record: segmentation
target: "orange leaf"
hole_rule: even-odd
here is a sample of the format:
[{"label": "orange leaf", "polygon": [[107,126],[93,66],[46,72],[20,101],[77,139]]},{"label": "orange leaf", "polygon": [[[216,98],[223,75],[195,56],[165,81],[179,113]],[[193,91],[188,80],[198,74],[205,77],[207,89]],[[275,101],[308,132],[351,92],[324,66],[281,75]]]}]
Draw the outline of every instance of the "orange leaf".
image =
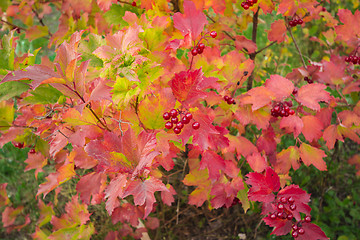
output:
[{"label": "orange leaf", "polygon": [[326,155],[324,151],[320,149],[316,148],[304,143],[302,143],[299,149],[300,153],[300,156],[305,165],[308,166],[311,164],[315,166],[318,169],[322,171],[326,171],[327,169],[326,162],[322,159],[327,156]]},{"label": "orange leaf", "polygon": [[318,140],[322,135],[323,125],[321,121],[316,117],[311,115],[307,116],[303,116],[302,118],[302,121],[304,125],[302,131],[303,134],[308,141],[311,142],[314,140]]},{"label": "orange leaf", "polygon": [[269,41],[276,41],[279,43],[283,42],[285,40],[286,34],[287,29],[286,28],[285,21],[281,19],[276,21],[271,24],[271,28],[272,29],[268,30],[268,37]]}]

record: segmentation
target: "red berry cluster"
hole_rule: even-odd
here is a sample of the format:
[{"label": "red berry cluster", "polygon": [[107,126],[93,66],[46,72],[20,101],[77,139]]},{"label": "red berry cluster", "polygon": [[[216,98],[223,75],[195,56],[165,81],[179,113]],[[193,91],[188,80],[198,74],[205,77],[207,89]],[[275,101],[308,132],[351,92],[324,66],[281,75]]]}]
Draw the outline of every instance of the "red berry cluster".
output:
[{"label": "red berry cluster", "polygon": [[[301,226],[301,222],[303,221],[301,221],[297,222],[298,223],[292,225],[292,236],[293,238],[297,238],[299,235],[303,235],[305,232],[305,231]],[[306,216],[304,219],[305,222],[309,223],[311,222],[311,218],[310,216]]]},{"label": "red berry cluster", "polygon": [[354,64],[360,64],[360,57],[358,57],[354,55],[351,55],[345,58],[346,63],[347,62],[352,62]]},{"label": "red berry cluster", "polygon": [[304,77],[304,80],[310,84],[312,84],[314,81],[308,77]]},{"label": "red berry cluster", "polygon": [[136,7],[137,5],[135,1],[134,0],[131,4],[132,6]]},{"label": "red berry cluster", "polygon": [[246,10],[248,9],[258,2],[257,0],[246,0],[246,1],[241,3],[241,6]]},{"label": "red berry cluster", "polygon": [[[293,197],[285,198],[286,197],[281,197],[279,202],[277,205],[277,209],[278,211],[271,214],[270,213],[270,218],[273,219],[279,218],[291,220],[293,219],[293,214],[290,212],[296,210],[296,208],[295,201]],[[289,210],[285,207],[288,203],[289,207]]]},{"label": "red berry cluster", "polygon": [[15,142],[14,145],[15,147],[20,149],[24,147],[24,144],[19,142]]},{"label": "red berry cluster", "polygon": [[31,154],[35,154],[36,152],[34,148],[33,148],[29,150],[30,155]]},{"label": "red berry cluster", "polygon": [[274,117],[289,117],[287,116],[291,115],[295,114],[295,111],[289,107],[292,107],[292,103],[291,101],[287,101],[285,102],[280,102],[274,106],[271,110],[271,115]]},{"label": "red berry cluster", "polygon": [[293,18],[293,19],[289,21],[289,25],[292,27],[296,27],[295,26],[303,24],[303,20],[300,18]]},{"label": "red berry cluster", "polygon": [[[202,37],[196,46],[191,50],[191,54],[194,56],[196,56],[198,54],[202,54],[205,48],[205,44],[200,42],[204,38]],[[216,38],[217,37],[217,33],[216,31],[212,31],[208,34],[213,38]]]},{"label": "red berry cluster", "polygon": [[[165,128],[170,129],[174,128],[173,129],[174,133],[179,134],[181,133],[181,129],[192,120],[193,117],[191,113],[188,112],[184,113],[182,117],[180,116],[181,119],[178,118],[179,114],[178,110],[174,109],[173,109],[168,112],[165,112],[163,115],[164,120],[170,120],[165,123]],[[199,129],[201,124],[195,121],[192,125],[192,128],[195,130]]]},{"label": "red berry cluster", "polygon": [[225,97],[224,95],[224,99],[229,105],[233,104],[236,104],[235,100],[233,98],[226,95]]}]

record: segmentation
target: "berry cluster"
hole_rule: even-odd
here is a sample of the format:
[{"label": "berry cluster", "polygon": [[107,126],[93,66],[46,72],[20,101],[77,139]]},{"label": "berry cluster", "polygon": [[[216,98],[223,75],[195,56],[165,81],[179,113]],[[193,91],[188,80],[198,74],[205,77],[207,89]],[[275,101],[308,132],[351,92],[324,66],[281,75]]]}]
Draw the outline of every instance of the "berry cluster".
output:
[{"label": "berry cluster", "polygon": [[[165,123],[165,128],[167,129],[171,129],[173,128],[174,133],[179,134],[181,133],[181,129],[193,119],[193,118],[192,114],[188,112],[184,113],[182,117],[181,116],[182,113],[180,111],[180,117],[181,119],[178,118],[179,114],[178,110],[174,109],[173,109],[168,112],[165,112],[163,115],[164,120],[170,120]],[[195,121],[192,125],[192,128],[195,130],[199,129],[201,124]]]},{"label": "berry cluster", "polygon": [[300,18],[293,18],[293,19],[289,21],[289,25],[292,27],[296,27],[295,26],[303,24],[303,20]]},{"label": "berry cluster", "polygon": [[[293,197],[285,198],[286,197],[281,197],[279,202],[277,206],[277,209],[278,211],[271,214],[270,213],[270,218],[273,219],[279,218],[291,220],[293,219],[293,214],[290,212],[296,210],[296,208],[295,201]],[[288,203],[289,207],[289,210],[285,207]]]},{"label": "berry cluster", "polygon": [[233,98],[226,95],[225,97],[224,95],[224,99],[229,105],[233,104],[236,104],[235,100]]},{"label": "berry cluster", "polygon": [[[192,56],[195,56],[199,54],[202,54],[205,48],[205,44],[200,42],[203,39],[200,39],[200,41],[198,43],[191,51]],[[215,31],[211,31],[209,35],[213,38],[217,37],[217,32]]]},{"label": "berry cluster", "polygon": [[[305,232],[305,231],[301,226],[301,221],[300,221],[297,223],[292,225],[292,236],[293,238],[297,238],[299,235],[303,235]],[[304,219],[305,222],[309,223],[311,222],[311,218],[310,216],[306,216]]]},{"label": "berry cluster", "polygon": [[287,116],[291,115],[295,114],[295,111],[289,107],[292,107],[292,103],[291,101],[287,101],[285,102],[280,102],[274,106],[271,110],[271,115],[274,117],[289,117]]},{"label": "berry cluster", "polygon": [[354,64],[360,64],[360,57],[358,57],[354,55],[351,55],[345,58],[346,63],[347,62],[352,62]]},{"label": "berry cluster", "polygon": [[14,145],[15,147],[20,149],[24,147],[24,144],[19,142],[15,142]]},{"label": "berry cluster", "polygon": [[246,0],[246,1],[241,3],[241,7],[242,7],[246,10],[248,9],[258,2],[257,0]]},{"label": "berry cluster", "polygon": [[314,81],[308,77],[304,77],[304,79],[307,83],[308,81],[308,84],[312,84]]}]

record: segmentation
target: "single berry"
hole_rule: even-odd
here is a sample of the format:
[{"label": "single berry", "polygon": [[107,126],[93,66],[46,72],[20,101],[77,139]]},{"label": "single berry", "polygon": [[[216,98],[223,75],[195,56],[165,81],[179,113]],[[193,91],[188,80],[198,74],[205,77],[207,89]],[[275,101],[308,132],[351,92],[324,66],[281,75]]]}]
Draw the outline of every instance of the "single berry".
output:
[{"label": "single berry", "polygon": [[286,105],[285,107],[284,105],[284,110],[285,112],[289,112],[290,108]]},{"label": "single berry", "polygon": [[197,47],[197,52],[198,54],[202,54],[204,49]]},{"label": "single berry", "polygon": [[278,212],[277,215],[278,218],[282,218],[282,212]]},{"label": "single berry", "polygon": [[306,232],[305,231],[303,228],[299,228],[298,231],[299,234],[302,235]]},{"label": "single berry", "polygon": [[174,124],[178,123],[178,118],[176,117],[172,117],[171,120],[172,123]]},{"label": "single berry", "polygon": [[200,123],[196,122],[195,121],[192,125],[192,127],[195,131],[196,130],[200,128]]},{"label": "single berry", "polygon": [[279,112],[280,110],[280,106],[276,105],[278,106],[276,106],[273,108],[275,112]]},{"label": "single berry", "polygon": [[280,200],[280,202],[284,204],[287,203],[287,199],[285,197],[281,197]]},{"label": "single berry", "polygon": [[184,127],[183,121],[182,123],[181,121],[176,124],[176,128],[181,129]]},{"label": "single berry", "polygon": [[29,153],[31,154],[35,154],[36,152],[34,148],[33,148],[31,149],[30,149]]},{"label": "single berry", "polygon": [[280,116],[284,117],[286,114],[285,110],[281,110],[280,112]]},{"label": "single berry", "polygon": [[282,214],[282,218],[285,219],[287,218],[287,215],[284,211]]},{"label": "single berry", "polygon": [[307,83],[309,80],[309,78],[308,77],[304,77],[304,79]]},{"label": "single berry", "polygon": [[131,5],[135,7],[137,6],[136,2],[134,0]]},{"label": "single berry", "polygon": [[346,57],[345,60],[345,62],[350,62],[352,60],[348,57]]},{"label": "single berry", "polygon": [[242,6],[244,9],[244,5],[246,4],[246,2],[242,2],[241,4],[241,8]]},{"label": "single berry", "polygon": [[178,113],[179,112],[175,109],[171,109],[170,112],[169,111],[171,117],[177,117]]},{"label": "single berry", "polygon": [[324,7],[322,7],[322,11],[326,11],[326,8]]},{"label": "single berry", "polygon": [[293,226],[292,224],[292,227],[293,231],[297,231],[299,227],[298,226],[294,224]]},{"label": "single berry", "polygon": [[351,62],[353,61],[354,57],[353,55],[350,55],[349,58]]},{"label": "single berry", "polygon": [[296,24],[292,19],[290,22],[289,20],[289,25],[292,27],[296,26]]},{"label": "single berry", "polygon": [[290,210],[292,211],[296,210],[296,206],[297,205],[293,204],[289,206]]},{"label": "single berry", "polygon": [[295,238],[297,238],[299,234],[297,231],[293,231],[292,233],[292,237]]},{"label": "single berry", "polygon": [[170,129],[173,127],[173,123],[169,121],[165,123],[165,128]]},{"label": "single berry", "polygon": [[173,129],[175,134],[179,134],[181,131],[181,129],[180,129],[176,127]]},{"label": "single berry", "polygon": [[195,56],[199,53],[198,52],[196,48],[194,48],[191,50],[191,54],[194,56]]},{"label": "single berry", "polygon": [[253,5],[253,3],[248,1],[247,2],[246,4],[250,7],[254,6]]},{"label": "single berry", "polygon": [[298,19],[297,22],[297,24],[301,25],[302,23],[303,25],[303,20],[302,19]]},{"label": "single berry", "polygon": [[227,102],[230,106],[230,104],[235,104],[235,100],[231,97],[227,100]]},{"label": "single berry", "polygon": [[168,112],[165,112],[163,115],[164,120],[169,120],[171,116],[170,115]]},{"label": "single berry", "polygon": [[293,90],[292,94],[295,95],[298,93],[298,88],[295,87]]},{"label": "single berry", "polygon": [[304,219],[306,223],[307,222],[310,223],[311,221],[311,217],[310,216],[306,216]]},{"label": "single berry", "polygon": [[227,101],[228,101],[230,97],[226,95],[225,97],[224,95],[224,100]]},{"label": "single berry", "polygon": [[289,203],[291,204],[295,202],[294,198],[293,197],[289,197],[288,200]]},{"label": "single berry", "polygon": [[199,43],[198,46],[198,48],[204,50],[205,46],[205,44],[203,43]]},{"label": "single berry", "polygon": [[245,10],[249,9],[250,6],[246,3],[243,5],[243,7]]},{"label": "single berry", "polygon": [[186,113],[185,115],[190,121],[193,117],[191,113]]},{"label": "single berry", "polygon": [[212,38],[216,38],[217,36],[217,32],[216,31],[212,31],[211,30],[210,35]]},{"label": "single berry", "polygon": [[286,102],[285,102],[288,107],[292,107],[293,105],[292,101],[290,100]]},{"label": "single berry", "polygon": [[311,78],[308,82],[310,84],[312,84],[314,82]]},{"label": "single berry", "polygon": [[280,203],[281,204],[278,204],[277,208],[280,212],[281,211],[284,209],[284,205]]},{"label": "single berry", "polygon": [[258,1],[259,0],[253,0],[253,2],[255,5]]},{"label": "single berry", "polygon": [[190,121],[190,119],[185,116],[184,117],[183,116],[181,121],[184,125],[189,123]]},{"label": "single berry", "polygon": [[353,64],[357,64],[357,63],[359,59],[357,56],[353,56],[352,64],[353,62]]},{"label": "single berry", "polygon": [[274,213],[270,215],[271,220],[272,219],[276,219],[276,214]]},{"label": "single berry", "polygon": [[253,4],[253,0],[247,0],[248,5],[249,3],[252,4]]},{"label": "single berry", "polygon": [[292,109],[289,110],[289,115],[294,115],[295,113],[296,112]]},{"label": "single berry", "polygon": [[293,218],[293,213],[292,215],[291,213],[287,215],[287,219],[290,220],[294,219]]},{"label": "single berry", "polygon": [[23,148],[24,144],[19,142],[17,142],[13,145],[17,148]]}]

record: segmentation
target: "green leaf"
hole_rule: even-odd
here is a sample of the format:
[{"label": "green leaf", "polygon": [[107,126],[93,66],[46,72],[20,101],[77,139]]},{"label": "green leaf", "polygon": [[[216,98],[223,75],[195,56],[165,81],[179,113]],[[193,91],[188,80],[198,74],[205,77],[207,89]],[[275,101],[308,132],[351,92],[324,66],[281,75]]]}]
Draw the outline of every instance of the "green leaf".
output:
[{"label": "green leaf", "polygon": [[10,0],[1,0],[0,3],[0,7],[3,12],[6,12],[7,9],[10,4]]},{"label": "green leaf", "polygon": [[24,100],[29,103],[38,104],[52,104],[56,103],[62,94],[62,93],[53,87],[49,85],[41,85],[35,89],[35,90],[29,93],[33,95],[33,96],[26,97]]},{"label": "green leaf", "polygon": [[104,16],[105,20],[110,24],[118,25],[119,24],[123,25],[127,25],[123,18],[125,14],[125,8],[121,5],[117,5],[113,4],[110,9],[110,10],[105,13]]},{"label": "green leaf", "polygon": [[13,35],[14,31],[12,31],[8,34],[3,36],[2,39],[0,53],[0,60],[1,58],[0,65],[0,75],[4,75],[8,72],[3,70],[14,70],[14,65],[13,67],[14,61],[14,57],[15,55],[13,45]]},{"label": "green leaf", "polygon": [[29,89],[29,86],[26,84],[22,82],[18,81],[8,81],[10,82],[6,82],[0,85],[0,101],[8,100],[9,99],[13,97],[18,96]]}]

